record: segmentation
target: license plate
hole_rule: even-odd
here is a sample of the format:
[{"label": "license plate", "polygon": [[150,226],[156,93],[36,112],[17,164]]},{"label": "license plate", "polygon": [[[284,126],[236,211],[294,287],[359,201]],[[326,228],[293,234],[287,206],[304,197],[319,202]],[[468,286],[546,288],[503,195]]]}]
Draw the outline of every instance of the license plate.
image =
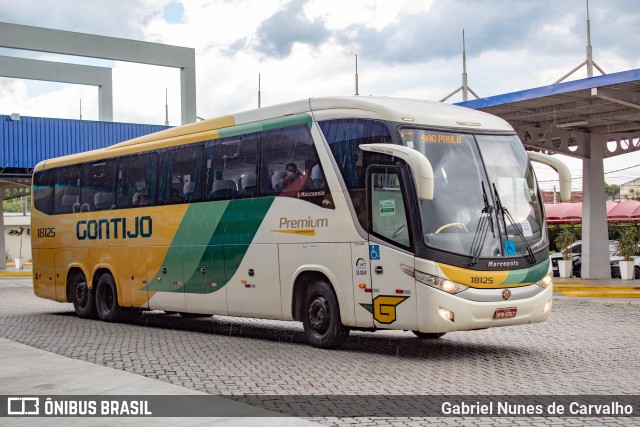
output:
[{"label": "license plate", "polygon": [[494,316],[495,319],[501,319],[512,318],[516,316],[517,308],[513,307],[509,308],[500,308],[496,309]]}]

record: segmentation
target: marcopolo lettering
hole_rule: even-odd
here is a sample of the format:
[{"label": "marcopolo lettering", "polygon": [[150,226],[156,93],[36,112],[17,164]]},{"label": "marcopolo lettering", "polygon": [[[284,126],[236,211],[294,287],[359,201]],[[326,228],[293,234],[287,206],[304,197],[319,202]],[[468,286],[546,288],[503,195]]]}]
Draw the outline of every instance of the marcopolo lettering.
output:
[{"label": "marcopolo lettering", "polygon": [[106,240],[122,238],[122,239],[131,238],[150,238],[153,232],[152,218],[148,215],[127,220],[127,218],[117,218],[93,220],[82,220],[77,222],[76,227],[76,236],[78,240]]}]

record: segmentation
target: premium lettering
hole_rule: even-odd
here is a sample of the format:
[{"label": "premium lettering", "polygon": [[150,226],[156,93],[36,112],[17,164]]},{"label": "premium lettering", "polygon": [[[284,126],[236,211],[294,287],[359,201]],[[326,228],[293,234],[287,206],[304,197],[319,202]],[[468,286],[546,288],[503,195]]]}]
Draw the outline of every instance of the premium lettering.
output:
[{"label": "premium lettering", "polygon": [[328,219],[324,218],[316,219],[309,217],[306,219],[289,219],[285,217],[280,217],[280,228],[294,229],[303,228],[324,228],[328,227]]}]

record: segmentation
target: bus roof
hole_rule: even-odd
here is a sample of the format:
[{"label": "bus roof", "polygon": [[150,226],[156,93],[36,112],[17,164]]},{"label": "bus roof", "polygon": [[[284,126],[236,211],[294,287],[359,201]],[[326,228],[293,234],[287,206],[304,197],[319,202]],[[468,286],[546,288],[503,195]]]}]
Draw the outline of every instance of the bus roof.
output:
[{"label": "bus roof", "polygon": [[144,151],[154,148],[162,148],[207,139],[215,139],[219,137],[219,130],[225,128],[281,118],[286,120],[287,117],[300,114],[311,114],[316,121],[343,118],[368,118],[419,125],[474,130],[513,131],[512,127],[504,120],[490,114],[453,105],[430,101],[384,97],[349,96],[351,97],[331,97],[313,98],[271,106],[205,120],[146,135],[104,148],[84,153],[74,154],[39,163],[34,170],[43,169],[45,162],[48,167],[52,167]]}]

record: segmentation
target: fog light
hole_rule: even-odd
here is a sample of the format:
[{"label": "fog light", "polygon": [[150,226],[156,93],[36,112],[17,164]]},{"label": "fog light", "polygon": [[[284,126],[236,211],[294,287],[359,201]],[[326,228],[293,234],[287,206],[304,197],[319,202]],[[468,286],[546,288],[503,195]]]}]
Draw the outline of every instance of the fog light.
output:
[{"label": "fog light", "polygon": [[543,310],[543,314],[547,313],[551,308],[552,306],[552,301],[551,299],[547,301]]},{"label": "fog light", "polygon": [[452,322],[454,322],[454,313],[451,311],[447,309],[440,307],[438,307],[438,311],[440,316],[445,320]]}]

